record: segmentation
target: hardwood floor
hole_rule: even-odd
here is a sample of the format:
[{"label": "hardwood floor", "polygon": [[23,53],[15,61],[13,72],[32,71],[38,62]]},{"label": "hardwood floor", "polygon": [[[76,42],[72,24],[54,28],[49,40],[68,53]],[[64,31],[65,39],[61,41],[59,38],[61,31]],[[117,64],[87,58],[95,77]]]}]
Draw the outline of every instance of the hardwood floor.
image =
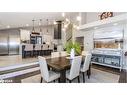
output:
[{"label": "hardwood floor", "polygon": [[[126,70],[122,70],[120,73],[120,70],[111,68],[98,65],[92,64],[91,76],[90,79],[86,78],[86,83],[111,83],[115,82],[115,83],[119,82],[122,83],[126,83],[127,81],[127,72]],[[21,59],[21,57],[19,56],[3,56],[1,57],[0,55],[1,66],[8,66],[9,62],[11,64],[9,65],[27,64],[29,62],[36,62],[37,60],[37,58],[31,58]],[[40,79],[40,74],[37,70],[37,72],[33,73],[23,76],[19,77],[22,78],[24,81],[26,78],[26,81],[28,77],[30,79],[26,82],[31,82],[37,80],[35,79]],[[31,68],[34,68],[34,66],[28,66],[30,67],[23,68],[17,69],[20,70]],[[1,72],[1,74],[6,73],[11,71],[7,71],[5,72]],[[76,81],[75,79],[74,83],[78,83],[77,79]],[[80,76],[81,81],[82,83],[82,76]],[[36,68],[38,66],[36,65],[35,65]],[[40,81],[41,80],[37,81],[40,82]],[[12,70],[11,72],[13,72]],[[36,76],[38,77],[35,77]],[[33,77],[35,78],[32,78]]]},{"label": "hardwood floor", "polygon": [[122,69],[120,74],[119,83],[127,83],[127,70],[123,69]]}]

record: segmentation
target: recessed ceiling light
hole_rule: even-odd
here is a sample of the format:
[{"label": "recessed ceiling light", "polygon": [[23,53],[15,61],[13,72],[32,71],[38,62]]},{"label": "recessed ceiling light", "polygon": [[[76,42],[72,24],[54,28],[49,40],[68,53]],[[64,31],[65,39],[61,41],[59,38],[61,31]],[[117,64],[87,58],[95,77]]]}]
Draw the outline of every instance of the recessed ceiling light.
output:
[{"label": "recessed ceiling light", "polygon": [[64,28],[67,28],[68,25],[66,24],[65,23]]},{"label": "recessed ceiling light", "polygon": [[65,31],[65,28],[62,28],[62,31]]},{"label": "recessed ceiling light", "polygon": [[8,28],[10,28],[10,25],[5,26]]},{"label": "recessed ceiling light", "polygon": [[69,20],[70,19],[66,18],[66,21],[69,22]]},{"label": "recessed ceiling light", "polygon": [[54,20],[54,24],[57,24],[56,20],[55,22]]},{"label": "recessed ceiling light", "polygon": [[77,26],[78,31],[79,30],[79,26]]},{"label": "recessed ceiling light", "polygon": [[94,27],[94,29],[97,29],[99,27]]},{"label": "recessed ceiling light", "polygon": [[117,23],[112,24],[115,26],[119,24]]},{"label": "recessed ceiling light", "polygon": [[77,21],[81,21],[81,16],[77,16]]},{"label": "recessed ceiling light", "polygon": [[65,17],[65,13],[63,11],[62,16],[63,17]]},{"label": "recessed ceiling light", "polygon": [[26,24],[26,26],[29,26],[29,24]]}]

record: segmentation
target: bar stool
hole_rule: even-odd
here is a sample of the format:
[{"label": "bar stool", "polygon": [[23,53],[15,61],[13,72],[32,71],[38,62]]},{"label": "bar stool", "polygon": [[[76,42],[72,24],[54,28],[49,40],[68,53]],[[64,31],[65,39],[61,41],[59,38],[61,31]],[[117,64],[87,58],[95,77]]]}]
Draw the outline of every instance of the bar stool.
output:
[{"label": "bar stool", "polygon": [[41,55],[41,49],[42,45],[40,44],[35,44],[34,53],[35,56],[37,56]]},{"label": "bar stool", "polygon": [[50,56],[52,51],[53,53],[54,45],[52,44],[50,44],[48,48],[48,53]]},{"label": "bar stool", "polygon": [[43,44],[42,50],[42,54],[45,55],[47,55],[48,45],[47,44]]},{"label": "bar stool", "polygon": [[25,59],[28,52],[29,52],[31,57],[32,55],[33,57],[33,44],[25,44],[24,55]]}]

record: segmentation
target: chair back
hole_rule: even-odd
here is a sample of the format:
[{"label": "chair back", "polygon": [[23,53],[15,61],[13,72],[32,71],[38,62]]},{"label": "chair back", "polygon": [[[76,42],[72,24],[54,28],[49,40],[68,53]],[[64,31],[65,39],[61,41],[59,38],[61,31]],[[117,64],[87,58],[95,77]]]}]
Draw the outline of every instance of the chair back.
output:
[{"label": "chair back", "polygon": [[51,54],[51,58],[53,58],[60,57],[60,53],[58,52],[52,52]]},{"label": "chair back", "polygon": [[54,48],[54,45],[52,44],[50,44],[48,49],[51,50],[55,49]]},{"label": "chair back", "polygon": [[42,50],[48,50],[48,45],[47,44],[43,44],[43,46]]},{"label": "chair back", "polygon": [[83,65],[83,69],[82,69],[84,72],[88,70],[89,68],[89,67],[91,60],[91,55],[92,57],[91,53],[87,54],[86,55],[85,60]]},{"label": "chair back", "polygon": [[75,56],[74,59],[72,59],[70,73],[70,79],[73,79],[77,77],[78,76],[79,76],[80,69],[82,56]]},{"label": "chair back", "polygon": [[61,51],[60,54],[61,58],[63,56],[67,56],[67,55],[66,51]]},{"label": "chair back", "polygon": [[33,51],[33,44],[26,44],[25,47],[25,49],[23,50],[28,51]]},{"label": "chair back", "polygon": [[41,50],[42,45],[40,44],[35,44],[35,46],[34,50]]},{"label": "chair back", "polygon": [[49,80],[49,73],[46,60],[44,57],[38,56],[40,68],[41,74],[44,80],[47,81]]}]

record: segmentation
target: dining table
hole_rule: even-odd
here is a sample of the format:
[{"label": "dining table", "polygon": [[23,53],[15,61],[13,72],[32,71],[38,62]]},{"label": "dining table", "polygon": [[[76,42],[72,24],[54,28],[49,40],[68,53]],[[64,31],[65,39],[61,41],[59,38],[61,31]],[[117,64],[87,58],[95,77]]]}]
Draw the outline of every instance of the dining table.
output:
[{"label": "dining table", "polygon": [[[68,58],[70,57],[64,56],[66,57],[62,57],[50,58],[46,59],[49,69],[50,68],[56,72],[59,72],[60,74],[60,78],[59,82],[62,83],[66,83],[66,71],[70,69],[71,65],[73,59]],[[87,73],[89,77],[90,75],[90,67],[91,67],[90,65],[88,72]]]}]

